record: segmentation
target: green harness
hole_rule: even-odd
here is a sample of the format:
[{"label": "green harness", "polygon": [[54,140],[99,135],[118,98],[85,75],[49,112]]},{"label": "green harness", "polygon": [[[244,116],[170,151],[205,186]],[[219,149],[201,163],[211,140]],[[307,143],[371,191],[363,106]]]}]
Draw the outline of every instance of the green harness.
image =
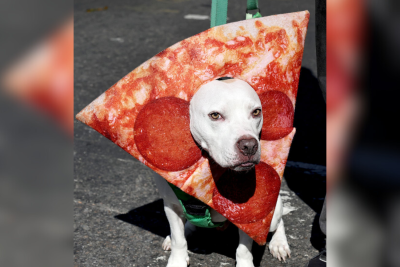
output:
[{"label": "green harness", "polygon": [[184,192],[174,185],[168,182],[168,183],[174,192],[178,199],[183,209],[184,215],[186,219],[196,226],[206,228],[211,228],[222,227],[225,222],[220,222],[214,223],[211,219],[210,207],[194,197]]},{"label": "green harness", "polygon": [[[174,185],[168,182],[178,199],[183,209],[184,215],[186,219],[196,226],[206,228],[211,228],[222,227],[226,222],[213,223],[211,219],[210,207],[194,197],[184,192],[180,189]],[[211,15],[211,27],[217,26],[221,25],[226,24],[227,18],[227,10],[228,0],[212,0]],[[261,17],[260,10],[258,6],[258,0],[247,0],[246,19],[258,18]],[[254,15],[250,14],[249,10],[250,11],[256,12]]]}]

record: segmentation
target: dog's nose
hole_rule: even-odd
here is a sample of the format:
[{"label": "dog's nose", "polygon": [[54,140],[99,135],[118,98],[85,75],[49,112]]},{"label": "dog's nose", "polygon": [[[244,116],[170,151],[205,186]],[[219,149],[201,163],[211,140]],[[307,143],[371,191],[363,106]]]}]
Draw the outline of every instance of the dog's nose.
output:
[{"label": "dog's nose", "polygon": [[254,138],[250,138],[252,139],[242,139],[237,142],[237,146],[242,154],[246,156],[250,156],[255,154],[257,151],[258,147],[258,143],[256,139]]}]

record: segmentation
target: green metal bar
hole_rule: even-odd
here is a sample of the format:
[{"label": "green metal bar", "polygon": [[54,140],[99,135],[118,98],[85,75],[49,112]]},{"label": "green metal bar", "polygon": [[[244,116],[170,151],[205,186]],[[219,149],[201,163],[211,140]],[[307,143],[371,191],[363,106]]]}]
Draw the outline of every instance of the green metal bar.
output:
[{"label": "green metal bar", "polygon": [[226,24],[227,20],[227,14],[228,0],[212,0],[211,15],[211,27],[213,27],[221,25]]}]

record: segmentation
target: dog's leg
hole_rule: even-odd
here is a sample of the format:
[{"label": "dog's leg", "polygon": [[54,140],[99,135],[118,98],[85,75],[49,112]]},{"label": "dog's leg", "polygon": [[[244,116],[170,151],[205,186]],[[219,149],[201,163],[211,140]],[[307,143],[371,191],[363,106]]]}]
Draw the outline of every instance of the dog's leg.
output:
[{"label": "dog's leg", "polygon": [[284,262],[286,261],[286,257],[289,256],[290,258],[290,251],[285,232],[283,220],[281,219],[280,223],[278,225],[277,229],[274,234],[269,244],[269,248],[272,255],[280,260],[280,262],[282,258]]},{"label": "dog's leg", "polygon": [[281,258],[285,262],[287,256],[291,257],[290,256],[290,251],[285,232],[283,220],[282,221],[283,207],[280,195],[278,198],[270,228],[270,232],[275,232],[269,244],[269,249],[272,255],[277,258],[281,261]]},{"label": "dog's leg", "polygon": [[170,205],[166,204],[164,207],[165,212],[170,225],[171,235],[171,254],[169,258],[167,267],[186,267],[189,263],[189,259],[187,249],[187,243],[185,238],[184,231],[185,220],[183,216],[182,208],[175,205]]},{"label": "dog's leg", "polygon": [[236,260],[237,264],[236,267],[254,267],[253,260],[252,252],[251,252],[253,240],[245,233],[241,230],[239,228],[239,245],[236,251]]},{"label": "dog's leg", "polygon": [[186,267],[189,263],[189,259],[187,249],[187,244],[184,233],[184,227],[186,219],[185,219],[183,214],[183,210],[175,194],[165,179],[158,175],[159,174],[154,173],[154,180],[157,186],[160,195],[163,199],[164,203],[164,210],[166,214],[170,227],[171,235],[166,237],[162,245],[164,250],[171,250],[171,254],[169,258],[167,267]]}]

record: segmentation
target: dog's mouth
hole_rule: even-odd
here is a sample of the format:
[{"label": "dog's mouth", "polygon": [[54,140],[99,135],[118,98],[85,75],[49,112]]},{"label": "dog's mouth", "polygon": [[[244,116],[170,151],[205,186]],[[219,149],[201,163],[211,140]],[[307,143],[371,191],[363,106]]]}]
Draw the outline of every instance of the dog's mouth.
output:
[{"label": "dog's mouth", "polygon": [[259,162],[253,161],[248,161],[235,165],[229,168],[235,171],[246,171],[250,170],[255,167],[255,165]]},{"label": "dog's mouth", "polygon": [[244,162],[246,163],[242,163],[238,166],[247,167],[252,167],[256,164],[253,162]]}]

